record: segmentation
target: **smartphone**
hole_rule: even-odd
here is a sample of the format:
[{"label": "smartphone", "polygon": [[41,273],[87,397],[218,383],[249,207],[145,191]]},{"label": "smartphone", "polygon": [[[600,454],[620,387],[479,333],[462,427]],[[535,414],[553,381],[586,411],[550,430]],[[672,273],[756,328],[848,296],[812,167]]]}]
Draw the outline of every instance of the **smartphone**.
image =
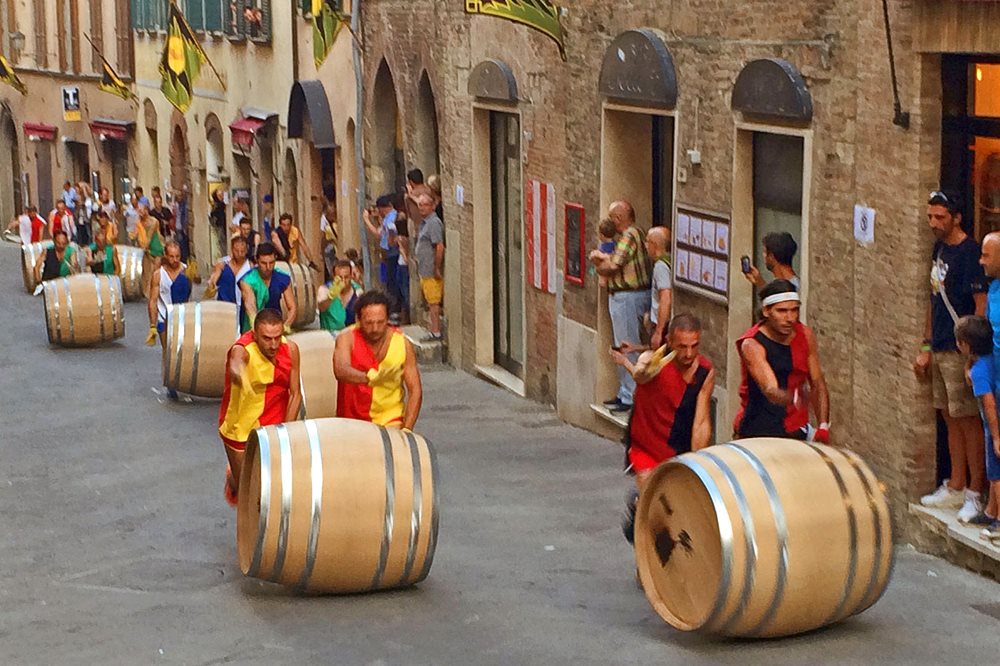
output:
[{"label": "smartphone", "polygon": [[745,274],[749,273],[751,270],[750,258],[746,255],[743,255],[740,259],[742,272]]},{"label": "smartphone", "polygon": [[622,350],[623,349],[619,346],[611,346],[611,350],[618,352],[621,352]]}]

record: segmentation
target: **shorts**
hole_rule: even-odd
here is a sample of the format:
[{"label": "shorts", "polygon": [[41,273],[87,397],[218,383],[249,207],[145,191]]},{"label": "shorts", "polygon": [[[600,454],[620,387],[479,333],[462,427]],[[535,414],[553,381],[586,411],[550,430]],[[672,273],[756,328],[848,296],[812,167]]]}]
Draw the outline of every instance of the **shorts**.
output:
[{"label": "shorts", "polygon": [[933,352],[931,365],[933,400],[933,406],[937,409],[944,410],[947,415],[953,418],[965,418],[979,415],[979,408],[970,386],[966,383],[965,369],[966,363],[962,355],[956,351],[946,351],[942,352]]},{"label": "shorts", "polygon": [[443,296],[443,279],[421,277],[420,282],[423,295],[428,305],[437,305],[441,304]]},{"label": "shorts", "polygon": [[986,477],[989,482],[1000,482],[1000,457],[997,456],[994,448],[991,434],[988,427],[984,422],[985,459],[986,465]]},{"label": "shorts", "polygon": [[164,333],[165,329],[165,324],[167,323],[163,320],[158,320],[156,324],[156,329],[158,333]]},{"label": "shorts", "polygon": [[226,448],[233,449],[233,450],[242,452],[245,451],[246,446],[246,442],[239,442],[228,438],[220,434],[220,438]]},{"label": "shorts", "polygon": [[653,471],[662,462],[655,459],[645,451],[638,449],[634,447],[630,447],[628,451],[628,459],[633,471],[637,474],[647,473]]}]

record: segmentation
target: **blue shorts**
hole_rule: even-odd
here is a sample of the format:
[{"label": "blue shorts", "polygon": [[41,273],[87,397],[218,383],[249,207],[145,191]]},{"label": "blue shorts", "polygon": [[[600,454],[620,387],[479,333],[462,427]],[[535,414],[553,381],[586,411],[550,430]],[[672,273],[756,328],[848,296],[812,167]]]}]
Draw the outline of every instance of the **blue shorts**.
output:
[{"label": "blue shorts", "polygon": [[159,320],[158,320],[156,325],[156,329],[158,333],[163,333],[165,330],[165,321]]},{"label": "blue shorts", "polygon": [[994,482],[1000,481],[1000,457],[997,456],[993,445],[991,433],[988,428],[984,428],[985,434],[984,438],[985,446],[986,475],[989,482]]}]

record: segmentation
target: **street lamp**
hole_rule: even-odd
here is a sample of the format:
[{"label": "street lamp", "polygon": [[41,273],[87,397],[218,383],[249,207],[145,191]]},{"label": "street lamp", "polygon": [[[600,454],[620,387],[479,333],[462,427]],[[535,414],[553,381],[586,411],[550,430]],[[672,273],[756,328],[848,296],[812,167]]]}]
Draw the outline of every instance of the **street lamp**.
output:
[{"label": "street lamp", "polygon": [[11,49],[16,56],[19,56],[25,47],[26,43],[26,37],[21,31],[16,31],[11,33],[9,37]]}]

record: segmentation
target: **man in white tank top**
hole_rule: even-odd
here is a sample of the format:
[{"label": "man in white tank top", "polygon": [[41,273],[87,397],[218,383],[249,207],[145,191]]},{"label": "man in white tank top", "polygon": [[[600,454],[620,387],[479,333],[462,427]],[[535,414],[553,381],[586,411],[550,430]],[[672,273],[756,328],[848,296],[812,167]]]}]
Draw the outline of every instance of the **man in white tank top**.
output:
[{"label": "man in white tank top", "polygon": [[[158,335],[162,349],[166,347],[166,324],[167,314],[173,305],[189,302],[191,292],[191,283],[185,273],[186,265],[180,261],[180,245],[172,240],[165,243],[162,263],[152,276],[148,308],[150,327],[146,342],[147,346],[154,346]],[[167,394],[173,400],[179,399],[175,390],[168,389]]]}]

